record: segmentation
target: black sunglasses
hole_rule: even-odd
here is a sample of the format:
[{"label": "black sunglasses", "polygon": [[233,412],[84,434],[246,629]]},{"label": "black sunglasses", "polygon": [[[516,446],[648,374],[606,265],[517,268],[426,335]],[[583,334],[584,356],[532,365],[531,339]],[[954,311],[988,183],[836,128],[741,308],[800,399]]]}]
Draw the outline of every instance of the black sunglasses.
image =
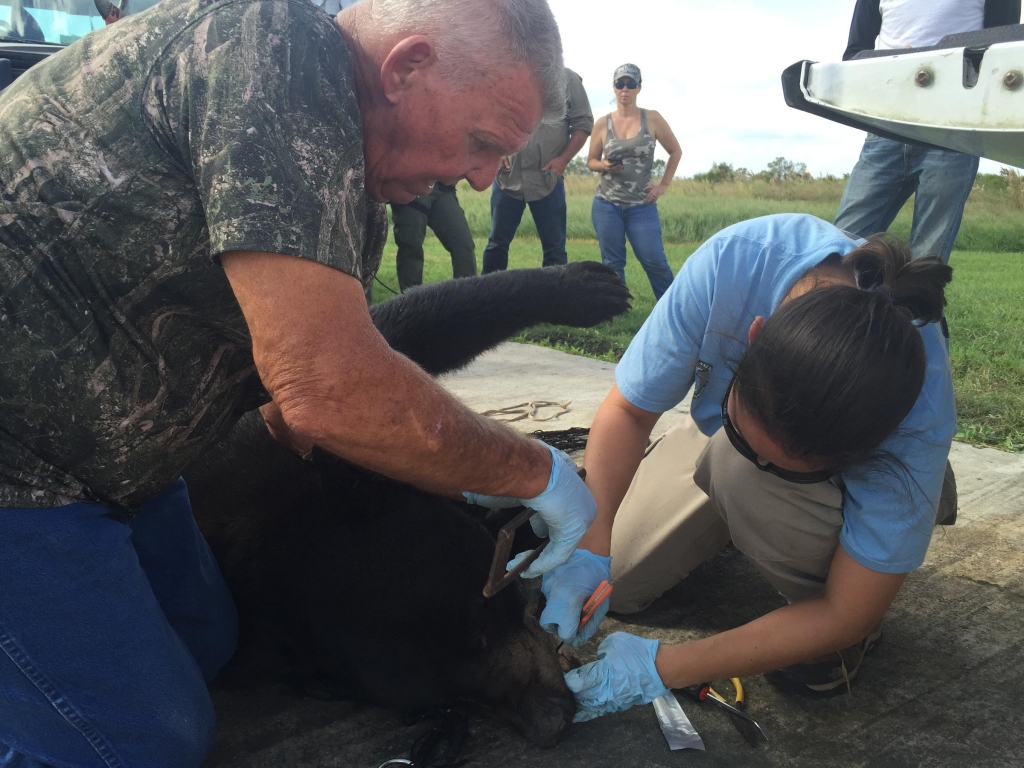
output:
[{"label": "black sunglasses", "polygon": [[624,89],[634,90],[639,87],[639,83],[635,80],[622,78],[614,82],[614,88],[620,90]]},{"label": "black sunglasses", "polygon": [[726,434],[734,448],[744,457],[753,463],[759,470],[768,472],[786,481],[799,484],[813,484],[827,481],[838,472],[832,470],[821,470],[810,472],[799,472],[781,468],[769,462],[762,462],[757,454],[736,429],[731,420],[728,413],[728,401],[735,379],[727,389],[722,405],[722,422]]}]

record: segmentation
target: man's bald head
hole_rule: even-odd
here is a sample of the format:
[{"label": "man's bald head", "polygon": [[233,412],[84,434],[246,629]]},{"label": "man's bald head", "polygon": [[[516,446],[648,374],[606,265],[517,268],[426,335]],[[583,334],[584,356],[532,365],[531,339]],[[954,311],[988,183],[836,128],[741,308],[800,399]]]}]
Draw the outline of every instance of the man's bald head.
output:
[{"label": "man's bald head", "polygon": [[470,85],[475,78],[524,63],[532,75],[539,92],[544,118],[550,120],[562,119],[565,109],[566,77],[563,63],[561,41],[557,25],[546,0],[364,0],[375,28],[389,35],[421,34],[431,38],[435,45],[440,71],[456,88]]},{"label": "man's bald head", "polygon": [[501,157],[521,150],[544,117],[553,121],[564,116],[566,84],[559,32],[546,0],[365,0],[340,13],[336,20],[356,59],[356,86],[363,123],[366,189],[374,200],[404,203],[429,192],[435,181],[452,184],[465,177],[476,190],[487,189],[494,180]]}]

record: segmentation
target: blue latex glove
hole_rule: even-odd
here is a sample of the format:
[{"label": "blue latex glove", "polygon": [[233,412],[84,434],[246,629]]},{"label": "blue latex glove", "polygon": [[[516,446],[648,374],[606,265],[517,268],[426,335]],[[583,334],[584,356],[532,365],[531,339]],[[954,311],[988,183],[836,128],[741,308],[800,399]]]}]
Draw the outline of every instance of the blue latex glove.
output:
[{"label": "blue latex glove", "polygon": [[[541,494],[533,498],[498,497],[467,492],[463,494],[469,503],[495,509],[523,505],[538,512],[529,520],[537,536],[550,538],[550,542],[535,562],[521,573],[524,578],[536,578],[567,561],[576,549],[578,543],[596,516],[597,508],[592,494],[578,474],[575,464],[567,454],[544,443],[552,455],[552,465],[548,485]],[[531,553],[521,553],[506,566],[511,569]]]},{"label": "blue latex glove", "polygon": [[618,632],[610,635],[600,643],[597,660],[565,674],[566,683],[576,697],[577,707],[573,722],[582,722],[607,714],[625,710],[635,705],[648,703],[670,691],[663,683],[655,667],[655,659],[659,644],[658,640],[645,639],[626,633]]},{"label": "blue latex glove", "polygon": [[543,575],[542,591],[546,599],[546,605],[540,617],[540,624],[546,631],[557,634],[564,641],[577,648],[591,638],[608,611],[610,600],[606,599],[599,606],[590,620],[577,632],[583,606],[601,582],[611,580],[610,569],[611,557],[600,556],[578,548],[566,563]]}]

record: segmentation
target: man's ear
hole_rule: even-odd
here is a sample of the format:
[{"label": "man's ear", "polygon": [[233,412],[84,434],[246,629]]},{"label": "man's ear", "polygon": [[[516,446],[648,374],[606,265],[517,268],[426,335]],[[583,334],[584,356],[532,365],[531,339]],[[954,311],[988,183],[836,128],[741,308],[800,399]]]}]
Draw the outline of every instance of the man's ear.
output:
[{"label": "man's ear", "polygon": [[436,65],[437,59],[434,47],[424,35],[414,35],[399,41],[391,50],[381,67],[381,81],[385,96],[390,103],[394,104],[401,100],[406,92],[421,82],[424,75]]},{"label": "man's ear", "polygon": [[756,316],[748,331],[748,343],[752,343],[754,340],[760,333],[763,328],[765,321],[764,316]]}]

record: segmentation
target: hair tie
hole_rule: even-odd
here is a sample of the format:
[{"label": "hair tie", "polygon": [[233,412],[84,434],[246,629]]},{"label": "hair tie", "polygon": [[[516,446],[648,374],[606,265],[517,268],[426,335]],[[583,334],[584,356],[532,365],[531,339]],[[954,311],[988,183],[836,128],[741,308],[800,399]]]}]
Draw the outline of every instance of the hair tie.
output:
[{"label": "hair tie", "polygon": [[894,307],[907,313],[909,316],[913,325],[919,328],[929,323],[916,315],[914,309],[906,300],[902,295],[895,292],[883,284],[879,284],[867,289],[871,292],[877,293],[886,297]]},{"label": "hair tie", "polygon": [[902,306],[902,299],[900,295],[894,292],[887,286],[882,283],[880,283],[868,289],[871,292],[878,293],[886,297],[896,306]]}]

